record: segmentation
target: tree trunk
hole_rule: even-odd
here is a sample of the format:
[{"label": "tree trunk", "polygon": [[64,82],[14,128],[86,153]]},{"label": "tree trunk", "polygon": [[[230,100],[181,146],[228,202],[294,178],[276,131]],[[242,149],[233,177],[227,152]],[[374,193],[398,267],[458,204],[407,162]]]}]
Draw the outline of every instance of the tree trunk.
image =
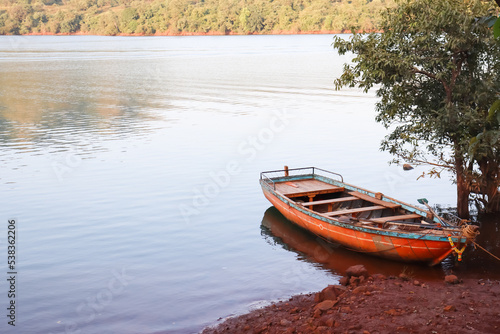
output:
[{"label": "tree trunk", "polygon": [[487,201],[484,206],[485,212],[500,212],[500,193],[498,192],[500,171],[498,162],[493,159],[489,159],[485,157],[478,161],[478,164],[481,171],[481,185],[480,189],[481,193],[487,197]]},{"label": "tree trunk", "polygon": [[489,194],[488,198],[488,202],[485,211],[488,213],[496,213],[500,212],[500,194],[497,193],[491,196]]},{"label": "tree trunk", "polygon": [[457,191],[457,212],[459,217],[463,219],[469,219],[469,198],[470,192],[465,173],[464,162],[462,157],[457,157],[456,155],[455,160],[456,175]]}]

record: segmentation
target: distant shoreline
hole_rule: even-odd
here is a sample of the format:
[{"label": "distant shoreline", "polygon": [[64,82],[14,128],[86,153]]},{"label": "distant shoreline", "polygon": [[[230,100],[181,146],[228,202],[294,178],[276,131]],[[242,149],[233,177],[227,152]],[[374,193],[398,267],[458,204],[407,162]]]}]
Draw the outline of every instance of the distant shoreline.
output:
[{"label": "distant shoreline", "polygon": [[[133,37],[175,36],[237,36],[260,35],[317,35],[340,34],[351,34],[351,30],[343,31],[334,30],[330,31],[325,31],[272,31],[268,33],[239,33],[235,32],[223,33],[216,31],[210,31],[205,33],[201,32],[179,32],[177,33],[168,31],[164,32],[156,32],[155,34],[133,33],[134,34],[121,33],[114,35],[102,35],[89,32],[63,33],[38,32],[34,32],[26,34],[12,35],[1,35],[4,36],[110,36]],[[377,32],[381,32],[379,31],[363,31],[364,33]],[[358,31],[360,34],[362,31]]]},{"label": "distant shoreline", "polygon": [[189,0],[167,1],[96,0],[88,1],[69,1],[53,0],[16,2],[12,0],[4,0],[0,6],[0,35],[88,35],[121,36],[201,36],[262,34],[267,35],[296,34],[332,34],[345,33],[354,29],[377,29],[380,25],[382,14],[389,8],[395,6],[394,0],[374,1],[355,1],[341,0],[321,2],[296,2],[259,0],[247,2],[237,0],[217,1],[193,1]]}]

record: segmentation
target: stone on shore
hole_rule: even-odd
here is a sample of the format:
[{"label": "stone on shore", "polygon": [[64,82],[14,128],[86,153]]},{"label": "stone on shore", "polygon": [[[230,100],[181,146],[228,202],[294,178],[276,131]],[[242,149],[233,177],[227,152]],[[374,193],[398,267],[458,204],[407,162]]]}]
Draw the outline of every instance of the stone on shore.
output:
[{"label": "stone on shore", "polygon": [[457,276],[453,275],[448,275],[446,276],[445,277],[445,282],[449,284],[456,284],[460,283],[460,282]]},{"label": "stone on shore", "polygon": [[343,290],[340,286],[330,285],[324,289],[320,292],[315,295],[315,302],[319,303],[320,302],[327,300],[333,300],[333,301],[337,300],[338,296],[343,292]]},{"label": "stone on shore", "polygon": [[349,279],[352,277],[361,277],[368,278],[368,272],[366,268],[362,265],[357,265],[349,267],[346,271],[346,275]]}]

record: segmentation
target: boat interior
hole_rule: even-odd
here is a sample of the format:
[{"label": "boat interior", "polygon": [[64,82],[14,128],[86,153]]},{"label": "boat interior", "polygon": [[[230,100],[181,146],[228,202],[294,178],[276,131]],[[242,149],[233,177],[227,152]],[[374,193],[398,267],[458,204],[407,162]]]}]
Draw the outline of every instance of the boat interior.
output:
[{"label": "boat interior", "polygon": [[401,204],[383,200],[383,194],[376,193],[375,198],[360,191],[350,190],[343,187],[337,186],[315,179],[303,179],[290,181],[276,182],[275,187],[276,191],[302,206],[325,216],[343,221],[350,221],[381,228],[387,228],[389,224],[393,226],[402,225],[427,225],[434,228],[436,227],[430,214],[426,217],[408,211],[402,208]]}]

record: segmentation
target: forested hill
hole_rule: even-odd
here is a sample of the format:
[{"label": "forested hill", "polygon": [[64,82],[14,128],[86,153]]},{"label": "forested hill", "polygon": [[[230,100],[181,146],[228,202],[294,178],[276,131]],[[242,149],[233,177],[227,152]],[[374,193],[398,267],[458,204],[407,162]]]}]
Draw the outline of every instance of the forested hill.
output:
[{"label": "forested hill", "polygon": [[141,0],[0,0],[0,34],[88,34],[107,35],[130,34],[146,35],[159,34],[253,34],[316,32],[347,32],[353,27],[366,30],[376,30],[380,11],[394,4],[394,0]]}]

